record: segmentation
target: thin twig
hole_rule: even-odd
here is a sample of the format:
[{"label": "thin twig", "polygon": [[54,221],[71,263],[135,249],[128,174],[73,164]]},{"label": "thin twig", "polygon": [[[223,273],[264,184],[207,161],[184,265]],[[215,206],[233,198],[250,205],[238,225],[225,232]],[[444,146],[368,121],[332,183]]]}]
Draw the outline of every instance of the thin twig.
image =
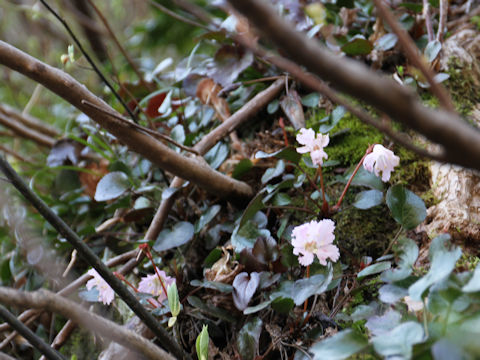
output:
[{"label": "thin twig", "polygon": [[429,43],[430,42],[436,39],[435,38],[431,17],[430,8],[430,4],[428,0],[423,0],[423,16],[425,20],[425,25],[427,29],[428,39]]},{"label": "thin twig", "polygon": [[143,76],[129,55],[125,49],[120,43],[114,32],[111,27],[107,20],[103,14],[95,4],[93,0],[87,0],[90,5],[94,10],[99,17],[102,22],[107,30],[110,36],[116,45],[119,50],[125,58],[143,86],[150,91],[154,91],[153,90],[152,86],[145,82]]},{"label": "thin twig", "polygon": [[433,71],[428,66],[423,58],[419,54],[417,47],[404,28],[402,27],[383,3],[383,0],[373,0],[376,6],[378,11],[383,18],[392,29],[397,36],[400,44],[405,52],[409,60],[420,70],[427,80],[431,87],[432,92],[436,95],[442,105],[446,110],[454,112],[455,108],[449,95],[443,86],[435,81]]},{"label": "thin twig", "polygon": [[446,30],[447,18],[448,14],[449,2],[448,0],[440,0],[439,9],[440,7],[439,17],[439,21],[436,38],[439,42],[443,42],[443,37]]},{"label": "thin twig", "polygon": [[195,21],[182,16],[172,11],[166,7],[160,4],[153,0],[147,0],[150,4],[166,14],[175,19],[190,25],[192,25],[196,27],[205,29],[210,31],[212,29],[210,29],[206,26]]},{"label": "thin twig", "polygon": [[1,151],[14,157],[23,162],[31,164],[33,163],[32,161],[25,158],[16,152],[0,144],[0,151]]},{"label": "thin twig", "polygon": [[4,318],[14,329],[26,339],[38,350],[50,360],[66,360],[63,356],[55,350],[53,349],[27,327],[12,314],[2,305],[0,305],[0,317]]},{"label": "thin twig", "polygon": [[56,214],[28,187],[6,160],[0,157],[0,169],[12,182],[17,189],[39,212],[78,252],[100,275],[112,288],[118,296],[122,298],[129,307],[152,331],[158,338],[159,342],[176,356],[180,358],[190,358],[153,316],[150,312],[143,307],[135,297],[124,285],[108,268],[65,222]]},{"label": "thin twig", "polygon": [[397,240],[400,235],[401,234],[403,230],[403,226],[401,226],[399,230],[394,237],[390,242],[387,248],[384,252],[382,256],[383,256],[387,255],[390,251],[392,247]]},{"label": "thin twig", "polygon": [[164,140],[184,150],[192,153],[196,155],[200,155],[196,150],[189,147],[183,145],[179,143],[167,136],[156,131],[150,129],[138,124],[134,123],[128,119],[115,113],[109,111],[86,100],[81,100],[82,104],[92,107],[96,110],[113,117],[128,124],[130,126],[137,129],[149,134],[158,139]]},{"label": "thin twig", "polygon": [[52,8],[48,4],[45,0],[39,0],[61,23],[65,28],[75,43],[78,47],[80,51],[85,57],[94,70],[97,74],[102,80],[105,84],[112,92],[119,102],[121,103],[125,110],[130,116],[134,122],[137,122],[136,116],[133,113],[128,106],[123,100],[118,93],[113,87],[100,70],[92,59],[85,50],[76,36],[71,29],[67,22]]}]

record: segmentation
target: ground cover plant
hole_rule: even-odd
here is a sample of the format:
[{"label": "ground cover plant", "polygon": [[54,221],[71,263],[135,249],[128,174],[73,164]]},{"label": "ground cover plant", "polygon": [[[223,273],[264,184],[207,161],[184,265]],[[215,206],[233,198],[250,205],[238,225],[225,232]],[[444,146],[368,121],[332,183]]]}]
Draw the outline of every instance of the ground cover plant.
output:
[{"label": "ground cover plant", "polygon": [[443,0],[418,2],[370,1],[231,0],[227,1],[39,1],[3,1],[0,10],[0,63],[3,81],[0,87],[0,319],[0,357],[30,359],[381,359],[474,359],[479,357],[480,288],[478,194],[480,160],[478,43],[479,3]]}]

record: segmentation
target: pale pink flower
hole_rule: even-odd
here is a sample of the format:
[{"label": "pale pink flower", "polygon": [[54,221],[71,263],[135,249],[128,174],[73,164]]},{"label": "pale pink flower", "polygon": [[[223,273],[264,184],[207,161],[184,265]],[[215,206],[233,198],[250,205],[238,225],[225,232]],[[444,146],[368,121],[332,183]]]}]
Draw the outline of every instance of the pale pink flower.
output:
[{"label": "pale pink flower", "polygon": [[334,262],[338,260],[340,255],[338,247],[332,244],[335,238],[334,233],[335,225],[333,221],[329,219],[325,219],[320,221],[314,221],[295,227],[292,232],[292,244],[294,247],[293,251],[294,255],[301,255],[298,260],[302,266],[307,266],[313,263],[315,254],[318,258],[321,265],[326,265],[326,261],[329,257]]},{"label": "pale pink flower", "polygon": [[87,273],[94,277],[86,283],[87,290],[91,290],[95,286],[99,294],[97,299],[103,303],[103,304],[108,305],[113,301],[114,297],[114,292],[112,288],[108,284],[98,273],[95,269],[90,269]]},{"label": "pale pink flower", "polygon": [[329,142],[329,135],[323,135],[319,132],[316,136],[315,133],[312,129],[301,128],[295,139],[304,146],[298,148],[295,150],[299,153],[305,153],[310,152],[310,154],[312,161],[315,165],[323,165],[323,159],[328,159],[328,156],[323,149],[323,148],[327,146]]},{"label": "pale pink flower", "polygon": [[[153,274],[154,275],[147,275],[146,277],[142,277],[138,287],[138,291],[149,294],[153,295],[157,299],[153,301],[157,307],[162,302],[167,298],[167,294],[163,290],[162,285],[157,275]],[[167,276],[165,272],[160,270],[159,272],[166,290],[170,285],[176,281],[173,277]]]},{"label": "pale pink flower", "polygon": [[374,147],[372,152],[366,156],[363,162],[363,165],[366,170],[370,172],[374,172],[376,176],[379,176],[382,171],[382,181],[386,182],[390,179],[391,173],[394,169],[395,166],[399,165],[400,159],[398,156],[394,155],[392,151],[377,143]]}]

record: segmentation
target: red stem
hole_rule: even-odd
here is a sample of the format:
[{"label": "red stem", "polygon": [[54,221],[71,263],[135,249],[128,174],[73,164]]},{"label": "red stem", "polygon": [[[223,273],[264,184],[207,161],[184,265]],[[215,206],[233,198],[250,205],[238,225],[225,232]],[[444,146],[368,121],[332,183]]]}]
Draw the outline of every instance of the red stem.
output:
[{"label": "red stem", "polygon": [[[304,303],[304,307],[303,312],[305,313],[307,311],[308,303],[308,299],[306,299]],[[309,266],[308,264],[306,272],[307,270],[306,278],[309,278],[310,276],[310,264]]]}]

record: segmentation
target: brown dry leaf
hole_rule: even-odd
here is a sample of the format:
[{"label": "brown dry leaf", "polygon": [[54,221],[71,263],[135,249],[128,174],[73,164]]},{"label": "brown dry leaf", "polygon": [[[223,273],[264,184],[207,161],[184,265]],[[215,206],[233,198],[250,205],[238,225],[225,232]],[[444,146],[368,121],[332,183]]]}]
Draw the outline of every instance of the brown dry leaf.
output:
[{"label": "brown dry leaf", "polygon": [[205,78],[199,82],[197,86],[196,95],[204,104],[212,106],[221,120],[223,121],[229,117],[230,117],[230,113],[228,105],[225,99],[221,98],[218,94],[222,90],[221,86],[216,83],[210,78]]},{"label": "brown dry leaf", "polygon": [[87,194],[93,200],[95,195],[97,185],[101,178],[108,173],[108,166],[109,164],[107,160],[103,159],[99,161],[101,163],[92,162],[86,165],[84,168],[91,171],[95,172],[95,174],[84,172],[79,172],[79,179],[84,189],[85,194]]},{"label": "brown dry leaf", "polygon": [[205,271],[205,278],[210,281],[220,282],[225,283],[231,284],[238,273],[240,273],[242,267],[238,262],[233,260],[231,255],[226,248],[222,248],[223,254],[221,258],[217,262],[213,264],[211,268]]}]

